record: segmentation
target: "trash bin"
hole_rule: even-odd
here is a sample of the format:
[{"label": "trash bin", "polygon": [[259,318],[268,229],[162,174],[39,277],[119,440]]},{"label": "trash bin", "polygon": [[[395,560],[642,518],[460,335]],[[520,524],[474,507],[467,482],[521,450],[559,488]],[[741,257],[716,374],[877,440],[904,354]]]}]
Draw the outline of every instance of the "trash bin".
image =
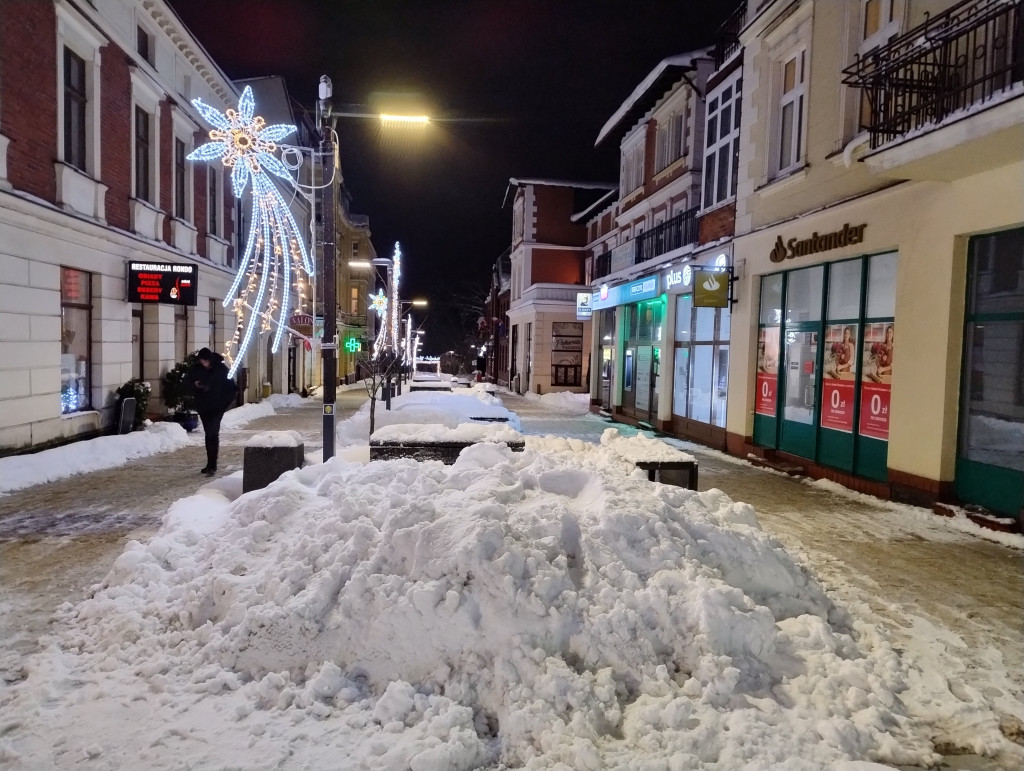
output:
[{"label": "trash bin", "polygon": [[264,399],[269,398],[272,392],[272,384],[268,382],[264,382],[262,386],[262,398]]}]

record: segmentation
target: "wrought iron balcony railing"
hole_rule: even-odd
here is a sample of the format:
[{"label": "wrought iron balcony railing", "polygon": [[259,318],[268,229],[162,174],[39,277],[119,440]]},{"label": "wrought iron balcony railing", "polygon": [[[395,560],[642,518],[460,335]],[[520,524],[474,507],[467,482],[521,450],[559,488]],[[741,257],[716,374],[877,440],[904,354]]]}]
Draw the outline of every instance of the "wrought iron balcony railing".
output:
[{"label": "wrought iron balcony railing", "polygon": [[746,23],[747,5],[747,0],[741,0],[735,9],[718,29],[714,55],[716,70],[722,67],[740,47],[739,35]]},{"label": "wrought iron balcony railing", "polygon": [[963,0],[864,56],[844,71],[844,83],[862,89],[867,101],[866,123],[860,127],[871,134],[870,145],[874,148],[919,129],[936,126],[952,115],[993,99],[1024,79],[1024,30],[1022,26],[1022,0]]},{"label": "wrought iron balcony railing", "polygon": [[595,257],[593,263],[592,280],[598,280],[612,273],[656,258],[671,251],[698,242],[698,229],[697,212],[699,207],[695,207],[677,215],[663,223],[658,224],[645,233]]}]

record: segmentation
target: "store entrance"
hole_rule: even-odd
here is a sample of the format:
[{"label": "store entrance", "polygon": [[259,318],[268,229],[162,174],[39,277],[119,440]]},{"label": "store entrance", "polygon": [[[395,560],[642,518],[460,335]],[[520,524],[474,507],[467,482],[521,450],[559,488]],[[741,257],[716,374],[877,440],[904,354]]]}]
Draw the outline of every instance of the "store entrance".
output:
[{"label": "store entrance", "polygon": [[806,458],[815,458],[819,374],[818,343],[820,335],[820,324],[798,324],[787,327],[784,344],[784,374],[781,385],[783,405],[779,446],[783,451]]},{"label": "store entrance", "polygon": [[975,238],[970,243],[967,305],[965,318],[959,437],[955,484],[956,495],[961,501],[979,504],[1001,514],[1019,517],[1024,510],[1024,228]]}]

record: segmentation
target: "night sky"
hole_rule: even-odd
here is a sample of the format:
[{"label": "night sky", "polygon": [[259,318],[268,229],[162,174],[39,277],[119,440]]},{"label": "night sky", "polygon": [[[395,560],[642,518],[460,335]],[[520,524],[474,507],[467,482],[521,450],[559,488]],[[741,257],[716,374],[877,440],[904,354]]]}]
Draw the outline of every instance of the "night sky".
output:
[{"label": "night sky", "polygon": [[622,0],[616,3],[584,0],[169,0],[183,21],[230,78],[283,75],[294,101],[312,111],[322,73],[333,79],[335,105],[374,105],[381,94],[415,94],[438,121],[427,127],[382,128],[378,121],[343,119],[337,123],[344,180],[353,198],[353,212],[368,215],[377,253],[387,257],[398,240],[405,256],[402,297],[428,297],[426,352],[438,353],[456,345],[458,310],[488,289],[491,266],[511,242],[511,206],[502,206],[509,177],[616,183],[618,172],[618,137],[597,149],[593,144],[603,124],[661,59],[712,44],[717,27],[736,3],[729,0]]}]

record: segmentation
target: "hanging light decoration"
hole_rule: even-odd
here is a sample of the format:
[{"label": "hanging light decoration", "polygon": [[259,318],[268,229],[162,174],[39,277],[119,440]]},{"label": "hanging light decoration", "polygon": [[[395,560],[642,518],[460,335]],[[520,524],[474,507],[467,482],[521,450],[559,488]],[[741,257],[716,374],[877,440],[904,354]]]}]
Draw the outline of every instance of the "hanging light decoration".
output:
[{"label": "hanging light decoration", "polygon": [[252,197],[250,228],[237,273],[223,304],[232,306],[236,315],[236,331],[225,352],[230,366],[230,375],[234,376],[258,326],[263,331],[274,331],[272,351],[278,352],[288,314],[293,273],[312,275],[314,268],[298,227],[288,205],[267,172],[297,186],[288,168],[273,154],[277,149],[276,142],[295,132],[296,126],[285,124],[266,126],[263,117],[254,116],[255,104],[251,87],[246,86],[241,95],[237,111],[230,109],[223,113],[197,98],[191,102],[213,128],[209,133],[211,141],[197,148],[186,157],[193,161],[213,161],[219,159],[230,170],[235,198],[242,198],[251,179]]},{"label": "hanging light decoration", "polygon": [[375,312],[380,321],[379,328],[374,344],[373,353],[374,358],[378,357],[382,351],[386,348],[388,325],[387,319],[388,315],[389,299],[383,289],[370,296],[370,303],[369,308]]}]

